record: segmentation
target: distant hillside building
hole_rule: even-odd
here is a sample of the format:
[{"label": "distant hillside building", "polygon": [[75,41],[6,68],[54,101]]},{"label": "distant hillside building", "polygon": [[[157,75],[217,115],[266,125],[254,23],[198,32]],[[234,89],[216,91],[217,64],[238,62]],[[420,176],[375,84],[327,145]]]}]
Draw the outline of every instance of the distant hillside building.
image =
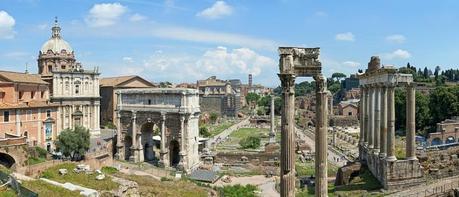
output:
[{"label": "distant hillside building", "polygon": [[[201,112],[205,113],[206,112],[212,113],[213,112],[217,113],[223,116],[236,116],[240,109],[241,104],[240,97],[240,89],[233,87],[230,81],[217,79],[216,76],[212,76],[205,80],[197,80],[197,88],[199,93]],[[233,80],[234,85],[238,83]]]},{"label": "distant hillside building", "polygon": [[115,92],[122,89],[143,88],[150,88],[157,87],[150,82],[138,76],[119,76],[117,77],[113,77],[101,78],[100,83],[100,90],[99,88],[101,99],[101,114],[100,118],[102,125],[106,125],[109,121],[115,124],[116,116],[115,110],[118,103]]},{"label": "distant hillside building", "polygon": [[49,151],[53,149],[55,140],[57,136],[58,128],[56,124],[58,109],[57,105],[49,103],[49,84],[41,79],[41,75],[6,71],[0,71],[0,138],[5,138],[9,136],[22,136],[27,137],[27,142],[32,146],[39,146],[48,149]]},{"label": "distant hillside building", "polygon": [[338,107],[339,115],[343,116],[347,116],[358,117],[359,111],[358,105],[359,101],[358,99],[350,99],[352,100],[343,101],[338,104]]},{"label": "distant hillside building", "polygon": [[40,74],[43,80],[49,83],[50,94],[51,102],[59,105],[57,123],[56,121],[58,133],[67,128],[72,128],[79,125],[89,129],[92,135],[98,135],[100,132],[99,114],[100,110],[99,81],[99,73],[97,68],[90,70],[85,70],[80,63],[76,62],[73,49],[70,46],[60,35],[60,28],[56,19],[55,24],[52,28],[52,35],[50,39],[44,43],[39,53],[38,60],[38,74]]}]

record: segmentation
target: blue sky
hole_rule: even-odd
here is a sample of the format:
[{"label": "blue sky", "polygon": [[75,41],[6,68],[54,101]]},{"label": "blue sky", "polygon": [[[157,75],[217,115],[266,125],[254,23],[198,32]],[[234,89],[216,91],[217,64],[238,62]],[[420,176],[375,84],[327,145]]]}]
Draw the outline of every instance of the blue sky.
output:
[{"label": "blue sky", "polygon": [[372,55],[380,55],[383,64],[404,65],[408,62],[415,66],[433,68],[439,64],[442,68],[458,68],[459,46],[459,1],[452,0],[434,1],[405,0],[371,1],[321,1],[299,0],[228,0],[224,1],[204,0],[196,1],[186,0],[151,0],[92,1],[86,0],[46,1],[35,0],[0,0],[0,69],[5,70],[23,71],[27,62],[32,73],[37,71],[36,59],[41,45],[50,37],[54,16],[58,17],[64,39],[69,42],[75,51],[77,59],[88,69],[98,65],[103,76],[110,76],[136,74],[153,81],[192,82],[213,75],[223,79],[241,78],[246,83],[248,73],[254,73],[254,82],[276,87],[280,83],[276,75],[278,71],[278,61],[277,46],[321,47],[321,57],[324,72],[327,76],[334,72],[355,73],[360,68],[364,68]]}]

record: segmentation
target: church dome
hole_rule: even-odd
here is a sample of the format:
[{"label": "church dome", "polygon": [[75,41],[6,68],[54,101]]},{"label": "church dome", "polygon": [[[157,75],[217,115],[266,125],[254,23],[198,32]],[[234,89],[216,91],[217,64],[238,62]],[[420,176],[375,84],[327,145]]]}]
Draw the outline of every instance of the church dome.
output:
[{"label": "church dome", "polygon": [[43,53],[47,53],[48,50],[53,50],[51,51],[55,53],[59,53],[63,50],[64,50],[68,53],[72,53],[73,51],[69,43],[62,39],[61,35],[60,37],[60,32],[61,28],[59,26],[57,22],[57,20],[55,20],[55,24],[53,28],[52,29],[52,36],[48,41],[43,44],[41,50],[39,50]]}]

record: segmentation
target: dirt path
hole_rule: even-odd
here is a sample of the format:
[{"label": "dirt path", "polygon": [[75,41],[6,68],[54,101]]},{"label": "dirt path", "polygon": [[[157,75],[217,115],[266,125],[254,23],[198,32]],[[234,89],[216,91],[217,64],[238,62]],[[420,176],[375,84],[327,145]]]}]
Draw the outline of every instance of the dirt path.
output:
[{"label": "dirt path", "polygon": [[231,177],[231,182],[229,183],[222,182],[221,179],[214,183],[215,186],[236,185],[236,184],[245,185],[249,184],[254,185],[256,185],[261,191],[261,196],[266,197],[276,197],[280,195],[275,189],[275,184],[276,182],[274,177],[268,178],[262,175],[254,175],[256,176],[242,177]]}]

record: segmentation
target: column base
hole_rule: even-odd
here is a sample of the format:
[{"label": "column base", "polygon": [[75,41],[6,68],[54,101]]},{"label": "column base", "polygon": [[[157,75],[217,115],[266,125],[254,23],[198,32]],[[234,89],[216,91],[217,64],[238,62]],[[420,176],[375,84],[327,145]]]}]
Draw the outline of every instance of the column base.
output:
[{"label": "column base", "polygon": [[411,157],[407,157],[406,160],[414,161],[419,159],[415,156]]},{"label": "column base", "polygon": [[395,161],[398,159],[394,156],[390,156],[386,158],[386,161]]},{"label": "column base", "polygon": [[379,148],[375,148],[374,150],[373,148],[373,154],[375,155],[379,155],[379,151],[380,153]]},{"label": "column base", "polygon": [[379,155],[380,158],[384,158],[388,155],[386,153],[380,152]]}]

